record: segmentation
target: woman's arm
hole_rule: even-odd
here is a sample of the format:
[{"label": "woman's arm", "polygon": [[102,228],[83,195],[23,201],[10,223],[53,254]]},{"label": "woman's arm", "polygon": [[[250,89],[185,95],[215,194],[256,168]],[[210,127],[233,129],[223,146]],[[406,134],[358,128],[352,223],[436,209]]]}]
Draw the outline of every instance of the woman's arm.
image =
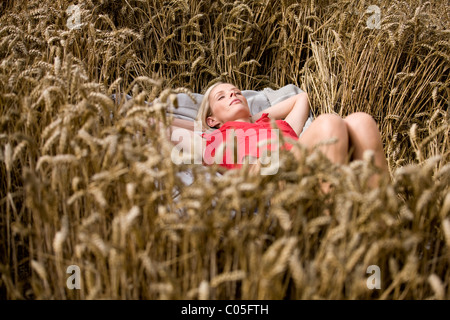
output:
[{"label": "woman's arm", "polygon": [[269,117],[277,120],[280,119],[284,119],[293,129],[298,136],[300,134],[309,116],[309,112],[310,112],[308,96],[306,92],[303,92],[282,101],[252,116],[252,120],[255,121],[260,118],[263,113],[268,113]]},{"label": "woman's arm", "polygon": [[[203,164],[203,151],[205,150],[206,142],[201,136],[198,132],[193,130],[194,126],[193,121],[192,122],[192,129],[190,129],[189,123],[185,123],[189,126],[185,127],[181,127],[184,123],[177,121],[175,122],[178,126],[172,125],[168,131],[171,141],[174,145],[174,149],[172,151],[172,160],[176,163],[184,163]],[[192,121],[187,120],[181,120],[184,121],[191,122]]]},{"label": "woman's arm", "polygon": [[194,131],[194,121],[181,119],[177,118],[173,118],[172,121],[171,125],[174,127],[183,128],[193,131]]}]

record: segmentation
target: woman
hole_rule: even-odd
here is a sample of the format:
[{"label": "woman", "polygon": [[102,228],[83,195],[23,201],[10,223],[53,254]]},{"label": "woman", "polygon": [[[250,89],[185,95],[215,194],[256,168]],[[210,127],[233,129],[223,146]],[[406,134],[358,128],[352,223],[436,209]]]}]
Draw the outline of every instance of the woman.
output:
[{"label": "woman", "polygon": [[[201,121],[203,128],[213,132],[203,134],[202,158],[209,164],[223,142],[230,143],[228,129],[240,130],[245,137],[241,141],[246,146],[238,145],[238,151],[242,146],[241,155],[254,157],[259,155],[251,150],[251,135],[245,134],[250,130],[256,135],[259,142],[258,130],[267,130],[270,123],[275,122],[284,137],[296,139],[310,150],[325,140],[336,139],[336,143],[320,145],[319,149],[334,163],[343,164],[350,160],[362,159],[365,150],[373,150],[375,165],[379,168],[382,174],[388,174],[388,167],[383,148],[380,134],[375,121],[370,115],[362,112],[354,113],[344,118],[334,114],[323,114],[319,116],[303,131],[304,126],[309,114],[309,103],[307,94],[303,92],[268,108],[252,116],[247,101],[239,89],[229,83],[216,83],[206,91],[198,112],[197,121]],[[244,162],[242,158],[231,157],[228,162],[224,161],[221,165],[228,168],[238,167]],[[370,184],[377,185],[379,177],[373,176]],[[282,146],[291,150],[291,145],[287,143]],[[214,145],[213,150],[208,150],[208,146]],[[266,138],[271,141],[273,135]]]},{"label": "woman", "polygon": [[[251,160],[261,155],[259,147],[256,151],[251,147],[265,139],[273,143],[273,131],[267,130],[276,126],[284,137],[289,138],[283,140],[295,139],[310,151],[318,145],[318,149],[334,163],[343,164],[348,161],[362,159],[365,150],[373,150],[375,165],[380,169],[381,175],[389,175],[388,167],[384,152],[380,134],[375,121],[371,116],[363,112],[356,112],[344,118],[334,114],[323,114],[319,116],[304,130],[304,126],[309,114],[309,104],[308,95],[304,92],[289,98],[252,116],[247,101],[238,88],[231,84],[219,82],[208,88],[203,97],[202,102],[198,111],[196,124],[201,123],[201,129],[192,124],[186,125],[176,122],[172,124],[171,139],[177,146],[172,153],[172,160],[179,164],[184,158],[179,156],[181,150],[194,156],[194,163],[212,164],[216,160],[215,153],[220,151],[224,143],[228,150],[235,146],[231,142],[229,133],[239,131],[241,136],[233,136],[239,140],[237,144],[238,154],[227,158],[225,153],[219,164],[227,168],[239,168],[246,159]],[[285,143],[280,147],[292,150],[296,157],[301,157],[300,153],[295,151],[290,143]],[[380,175],[374,175],[370,181],[370,185],[377,186]],[[322,141],[336,139],[336,143],[320,145]],[[274,149],[274,144],[270,143],[270,150]],[[257,170],[261,167],[257,165],[252,168]],[[201,133],[201,137],[193,132]],[[256,140],[251,139],[256,135]]]}]

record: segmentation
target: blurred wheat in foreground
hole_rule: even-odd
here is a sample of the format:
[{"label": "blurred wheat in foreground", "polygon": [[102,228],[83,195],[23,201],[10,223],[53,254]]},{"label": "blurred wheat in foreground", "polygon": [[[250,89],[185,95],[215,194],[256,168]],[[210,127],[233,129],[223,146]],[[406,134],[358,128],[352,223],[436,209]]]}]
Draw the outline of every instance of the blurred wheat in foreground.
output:
[{"label": "blurred wheat in foreground", "polygon": [[[7,299],[450,299],[450,171],[449,156],[450,46],[449,35],[450,13],[447,1],[306,1],[196,1],[190,0],[168,1],[22,1],[7,0],[0,3],[0,230],[0,298]],[[367,177],[375,171],[369,159],[335,167],[319,154],[311,153],[299,164],[288,153],[281,153],[281,168],[275,176],[254,176],[232,170],[219,179],[213,167],[173,164],[170,155],[172,145],[160,123],[171,124],[165,110],[177,92],[202,92],[209,84],[219,80],[232,82],[244,89],[258,90],[294,84],[308,92],[314,114],[334,112],[343,116],[356,111],[371,113],[380,127],[392,178],[375,189],[366,188]],[[69,289],[67,267],[79,266],[82,289]],[[380,289],[368,288],[368,266],[377,266],[381,269]],[[374,15],[366,9],[375,4],[380,10],[379,28],[370,28],[366,22]],[[192,171],[196,182],[186,187],[178,173]],[[110,95],[132,94],[133,100],[114,103]],[[319,184],[325,180],[332,184],[331,192],[323,195]],[[158,97],[161,104],[146,105]],[[75,4],[76,12],[66,10]]]}]

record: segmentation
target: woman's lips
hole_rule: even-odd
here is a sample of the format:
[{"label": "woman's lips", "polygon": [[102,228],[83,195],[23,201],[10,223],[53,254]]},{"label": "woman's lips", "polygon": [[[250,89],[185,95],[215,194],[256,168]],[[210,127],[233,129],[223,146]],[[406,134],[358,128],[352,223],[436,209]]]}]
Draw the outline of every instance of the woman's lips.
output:
[{"label": "woman's lips", "polygon": [[240,103],[242,102],[238,99],[234,99],[230,104],[230,106],[236,103]]}]

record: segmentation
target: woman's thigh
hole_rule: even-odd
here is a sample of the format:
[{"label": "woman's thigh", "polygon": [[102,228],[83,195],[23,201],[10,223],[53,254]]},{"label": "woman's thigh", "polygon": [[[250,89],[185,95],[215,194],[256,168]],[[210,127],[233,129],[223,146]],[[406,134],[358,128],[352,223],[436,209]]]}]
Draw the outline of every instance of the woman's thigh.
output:
[{"label": "woman's thigh", "polygon": [[[348,138],[346,125],[343,119],[339,115],[331,114],[322,114],[313,121],[301,136],[299,139],[300,144],[307,146],[312,147],[326,140],[334,138],[338,139],[343,139],[347,140]],[[340,141],[346,143],[348,141]]]}]

